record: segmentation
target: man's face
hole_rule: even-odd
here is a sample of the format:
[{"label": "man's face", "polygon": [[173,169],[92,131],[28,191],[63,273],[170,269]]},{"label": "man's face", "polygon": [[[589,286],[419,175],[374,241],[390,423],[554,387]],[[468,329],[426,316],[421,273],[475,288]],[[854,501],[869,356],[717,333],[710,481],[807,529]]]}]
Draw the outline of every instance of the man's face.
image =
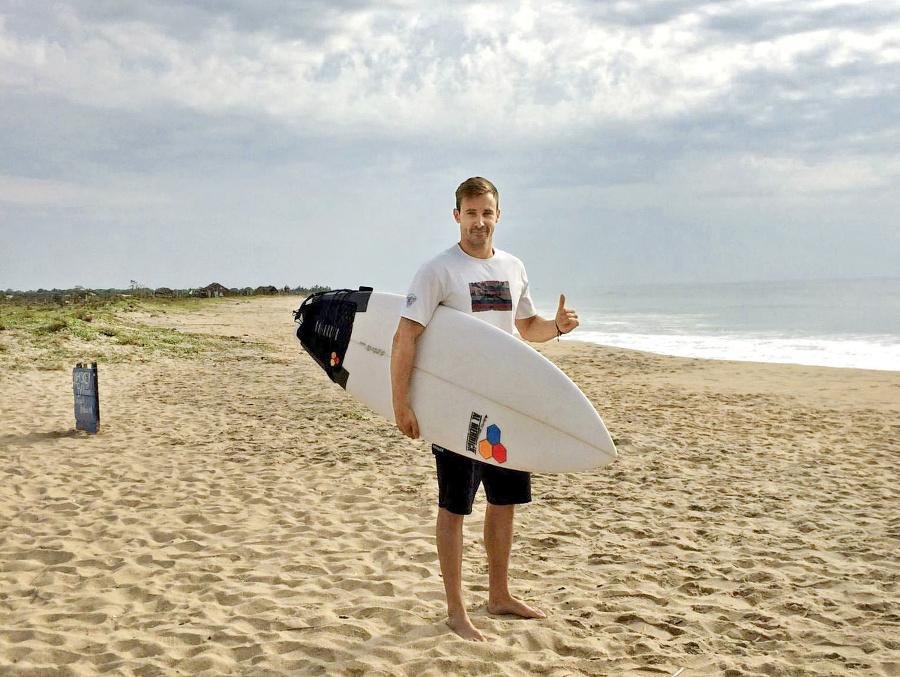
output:
[{"label": "man's face", "polygon": [[495,198],[490,192],[471,198],[466,197],[462,198],[459,210],[454,210],[454,217],[460,225],[461,241],[465,250],[481,250],[492,246],[492,238],[495,226],[500,214]]}]

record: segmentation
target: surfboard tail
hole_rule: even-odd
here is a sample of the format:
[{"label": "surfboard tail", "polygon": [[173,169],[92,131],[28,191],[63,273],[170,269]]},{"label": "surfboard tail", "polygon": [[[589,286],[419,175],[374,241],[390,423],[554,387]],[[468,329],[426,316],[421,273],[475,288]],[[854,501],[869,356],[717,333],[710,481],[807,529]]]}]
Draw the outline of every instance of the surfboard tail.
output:
[{"label": "surfboard tail", "polygon": [[307,352],[334,382],[345,388],[350,374],[344,366],[344,360],[352,332],[356,313],[366,311],[369,298],[373,290],[369,287],[361,287],[357,290],[339,290],[315,293],[306,298],[301,306],[294,314],[296,325],[295,336]]}]

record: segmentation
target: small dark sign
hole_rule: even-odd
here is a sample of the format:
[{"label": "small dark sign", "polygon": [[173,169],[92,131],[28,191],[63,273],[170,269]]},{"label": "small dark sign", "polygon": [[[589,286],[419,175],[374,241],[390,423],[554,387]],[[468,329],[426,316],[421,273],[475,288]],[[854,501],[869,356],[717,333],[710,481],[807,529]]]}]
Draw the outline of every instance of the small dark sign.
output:
[{"label": "small dark sign", "polygon": [[76,429],[92,433],[98,432],[100,418],[99,407],[99,393],[97,373],[97,363],[92,363],[89,368],[79,363],[73,370],[73,380],[75,404]]}]

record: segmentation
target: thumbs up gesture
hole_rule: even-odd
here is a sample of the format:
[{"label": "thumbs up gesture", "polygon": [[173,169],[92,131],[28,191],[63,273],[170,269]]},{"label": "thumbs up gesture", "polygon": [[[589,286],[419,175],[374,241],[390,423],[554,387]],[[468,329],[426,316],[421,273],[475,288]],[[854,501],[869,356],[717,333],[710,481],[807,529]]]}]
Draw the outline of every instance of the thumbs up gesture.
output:
[{"label": "thumbs up gesture", "polygon": [[565,303],[566,299],[564,294],[560,294],[559,305],[555,317],[555,321],[558,332],[562,334],[567,334],[575,329],[579,325],[577,313],[573,309],[565,307]]}]

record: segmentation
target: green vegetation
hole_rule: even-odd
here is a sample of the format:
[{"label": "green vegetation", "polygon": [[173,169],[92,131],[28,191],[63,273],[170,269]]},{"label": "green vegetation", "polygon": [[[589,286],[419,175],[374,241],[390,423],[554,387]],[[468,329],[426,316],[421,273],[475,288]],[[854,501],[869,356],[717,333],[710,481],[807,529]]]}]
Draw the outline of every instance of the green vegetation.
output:
[{"label": "green vegetation", "polygon": [[181,332],[171,328],[152,326],[140,321],[146,317],[170,311],[187,310],[219,300],[184,298],[162,299],[108,298],[89,297],[79,302],[66,302],[62,304],[26,302],[16,298],[0,300],[0,366],[35,366],[46,369],[68,369],[76,362],[102,362],[141,361],[157,356],[188,358],[222,345],[233,343],[233,339]]},{"label": "green vegetation", "polygon": [[165,300],[184,300],[241,296],[307,295],[322,291],[330,291],[329,287],[317,285],[310,287],[292,287],[286,286],[279,288],[270,285],[253,288],[228,288],[218,283],[213,283],[201,288],[181,289],[160,288],[153,290],[133,281],[129,289],[87,289],[80,287],[63,290],[57,289],[49,290],[43,289],[28,291],[7,290],[0,293],[0,301],[17,303],[66,305],[67,304],[96,304],[122,299],[144,300],[148,299]]},{"label": "green vegetation", "polygon": [[148,319],[171,312],[187,312],[201,308],[206,304],[220,303],[227,297],[269,296],[287,294],[304,295],[329,289],[321,286],[288,288],[263,287],[231,290],[216,282],[201,289],[175,290],[164,288],[150,290],[133,281],[129,289],[90,290],[81,288],[62,290],[12,291],[0,292],[0,367],[36,367],[44,369],[70,369],[75,362],[113,362],[146,361],[157,357],[188,358],[213,350],[245,343],[239,339],[190,333],[160,326]]}]

